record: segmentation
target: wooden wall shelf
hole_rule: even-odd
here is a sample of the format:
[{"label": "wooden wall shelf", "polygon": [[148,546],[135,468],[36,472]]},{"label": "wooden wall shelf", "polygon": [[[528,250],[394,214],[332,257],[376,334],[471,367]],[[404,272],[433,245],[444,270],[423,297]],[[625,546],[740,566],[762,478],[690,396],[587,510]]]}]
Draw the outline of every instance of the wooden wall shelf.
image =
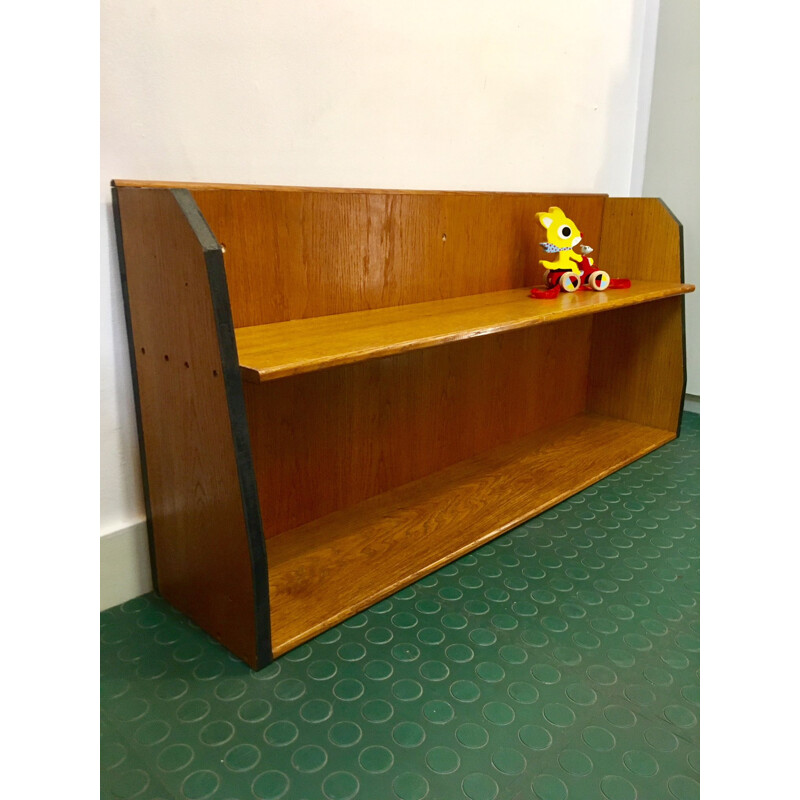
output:
[{"label": "wooden wall shelf", "polygon": [[563,293],[554,300],[534,300],[527,289],[518,289],[384,308],[274,323],[236,329],[236,339],[242,376],[245,380],[260,382],[329,367],[357,362],[489,334],[558,321],[670,297],[691,291],[692,287],[686,284],[635,280],[630,289],[602,293],[582,292],[571,296]]},{"label": "wooden wall shelf", "polygon": [[[682,283],[681,227],[659,200],[586,195],[314,189],[117,181],[112,187],[136,404],[154,583],[160,593],[254,669],[676,437],[685,385],[683,295],[695,288]],[[632,278],[631,289],[563,295],[553,301],[529,299],[529,286],[540,283],[537,212],[557,204],[580,223],[585,239],[611,276]]]}]

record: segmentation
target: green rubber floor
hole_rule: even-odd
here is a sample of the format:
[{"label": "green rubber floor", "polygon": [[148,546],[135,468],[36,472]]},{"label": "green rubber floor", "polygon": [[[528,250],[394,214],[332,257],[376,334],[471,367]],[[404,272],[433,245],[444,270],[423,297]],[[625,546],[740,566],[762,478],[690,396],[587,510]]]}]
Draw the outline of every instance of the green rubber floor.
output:
[{"label": "green rubber floor", "polygon": [[101,794],[103,798],[258,800],[423,800],[524,800],[618,800],[699,798],[699,415],[686,413],[680,438],[286,655],[256,674],[153,594],[144,596],[101,613]]}]

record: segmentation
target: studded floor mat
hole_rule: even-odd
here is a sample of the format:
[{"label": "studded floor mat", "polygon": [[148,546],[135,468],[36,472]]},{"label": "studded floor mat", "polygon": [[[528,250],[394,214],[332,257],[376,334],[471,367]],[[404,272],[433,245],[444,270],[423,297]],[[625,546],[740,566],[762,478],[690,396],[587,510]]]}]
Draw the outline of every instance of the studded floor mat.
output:
[{"label": "studded floor mat", "polygon": [[699,415],[686,413],[680,438],[291,652],[260,672],[253,672],[161,600],[149,594],[101,613],[101,798],[260,800],[463,800],[650,800],[699,798]]}]

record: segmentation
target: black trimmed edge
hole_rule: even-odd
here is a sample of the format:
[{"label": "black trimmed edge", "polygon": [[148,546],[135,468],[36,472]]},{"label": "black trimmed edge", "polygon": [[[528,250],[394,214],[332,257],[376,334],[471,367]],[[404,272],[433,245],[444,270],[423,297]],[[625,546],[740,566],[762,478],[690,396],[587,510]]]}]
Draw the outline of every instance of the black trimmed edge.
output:
[{"label": "black trimmed edge", "polygon": [[112,202],[116,242],[126,329],[132,382],[141,470],[146,517],[146,522],[150,560],[151,577],[155,592],[159,594],[158,577],[147,466],[142,420],[137,366],[136,362],[124,250],[121,217],[117,189],[112,181]]},{"label": "black trimmed edge", "polygon": [[[676,436],[680,437],[684,412],[688,375],[686,341],[686,313],[685,309],[686,301],[685,295],[681,295],[681,304],[682,342],[682,351],[683,373],[684,377],[682,389],[677,429]],[[684,228],[682,224],[663,199],[658,198],[659,202],[677,225],[679,234],[680,268],[680,282],[685,284]]]},{"label": "black trimmed edge", "polygon": [[251,566],[254,601],[257,669],[261,669],[273,661],[270,612],[268,562],[250,440],[243,389],[222,249],[189,190],[177,188],[170,191],[203,249],[214,313],[240,488]]}]

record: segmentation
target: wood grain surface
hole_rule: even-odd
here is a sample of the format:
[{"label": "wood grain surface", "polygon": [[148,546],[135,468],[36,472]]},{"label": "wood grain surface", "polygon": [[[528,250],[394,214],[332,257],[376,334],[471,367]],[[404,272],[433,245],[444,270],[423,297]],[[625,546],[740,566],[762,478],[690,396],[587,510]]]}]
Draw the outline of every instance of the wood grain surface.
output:
[{"label": "wood grain surface", "polygon": [[198,206],[224,248],[234,325],[238,328],[276,322],[445,299],[530,286],[542,282],[541,247],[544,232],[534,214],[556,204],[579,222],[586,243],[596,247],[600,234],[604,196],[450,192],[418,192],[264,189],[253,191],[209,188],[192,190]]},{"label": "wood grain surface", "polygon": [[146,453],[152,524],[160,593],[172,604],[250,664],[256,664],[255,603],[243,508],[218,340],[204,252],[170,190],[119,188],[118,193],[144,442]]},{"label": "wood grain surface", "polygon": [[612,278],[624,278],[682,283],[681,225],[659,198],[606,198],[602,228],[601,247],[596,254],[597,266],[609,273]]},{"label": "wood grain surface", "polygon": [[[672,297],[659,302],[621,310],[617,313],[597,316],[593,322],[592,343],[587,410],[673,431],[678,430],[680,412],[686,384],[683,297]],[[603,248],[597,262],[613,276],[647,280],[680,282],[682,278],[682,249],[680,225],[660,200],[649,198],[608,198],[603,225]]]},{"label": "wood grain surface", "polygon": [[565,422],[490,451],[438,473],[268,540],[274,652],[281,654],[551,506],[674,438],[672,433],[617,420],[581,414]]},{"label": "wood grain surface", "polygon": [[594,320],[592,340],[587,409],[600,413],[676,432],[685,388],[683,298],[675,297],[657,303],[623,309],[616,314]]},{"label": "wood grain surface", "polygon": [[394,307],[283,322],[237,329],[236,338],[243,379],[259,382],[461,340],[531,326],[550,323],[665,298],[690,291],[693,287],[678,283],[634,281],[630,289],[595,292],[562,293],[553,300],[532,299],[527,289],[511,290]]},{"label": "wood grain surface", "polygon": [[591,319],[586,316],[554,325],[518,330],[258,384],[244,383],[245,395],[265,536],[271,536],[439,470],[498,445],[573,416],[585,409],[589,361]]}]

